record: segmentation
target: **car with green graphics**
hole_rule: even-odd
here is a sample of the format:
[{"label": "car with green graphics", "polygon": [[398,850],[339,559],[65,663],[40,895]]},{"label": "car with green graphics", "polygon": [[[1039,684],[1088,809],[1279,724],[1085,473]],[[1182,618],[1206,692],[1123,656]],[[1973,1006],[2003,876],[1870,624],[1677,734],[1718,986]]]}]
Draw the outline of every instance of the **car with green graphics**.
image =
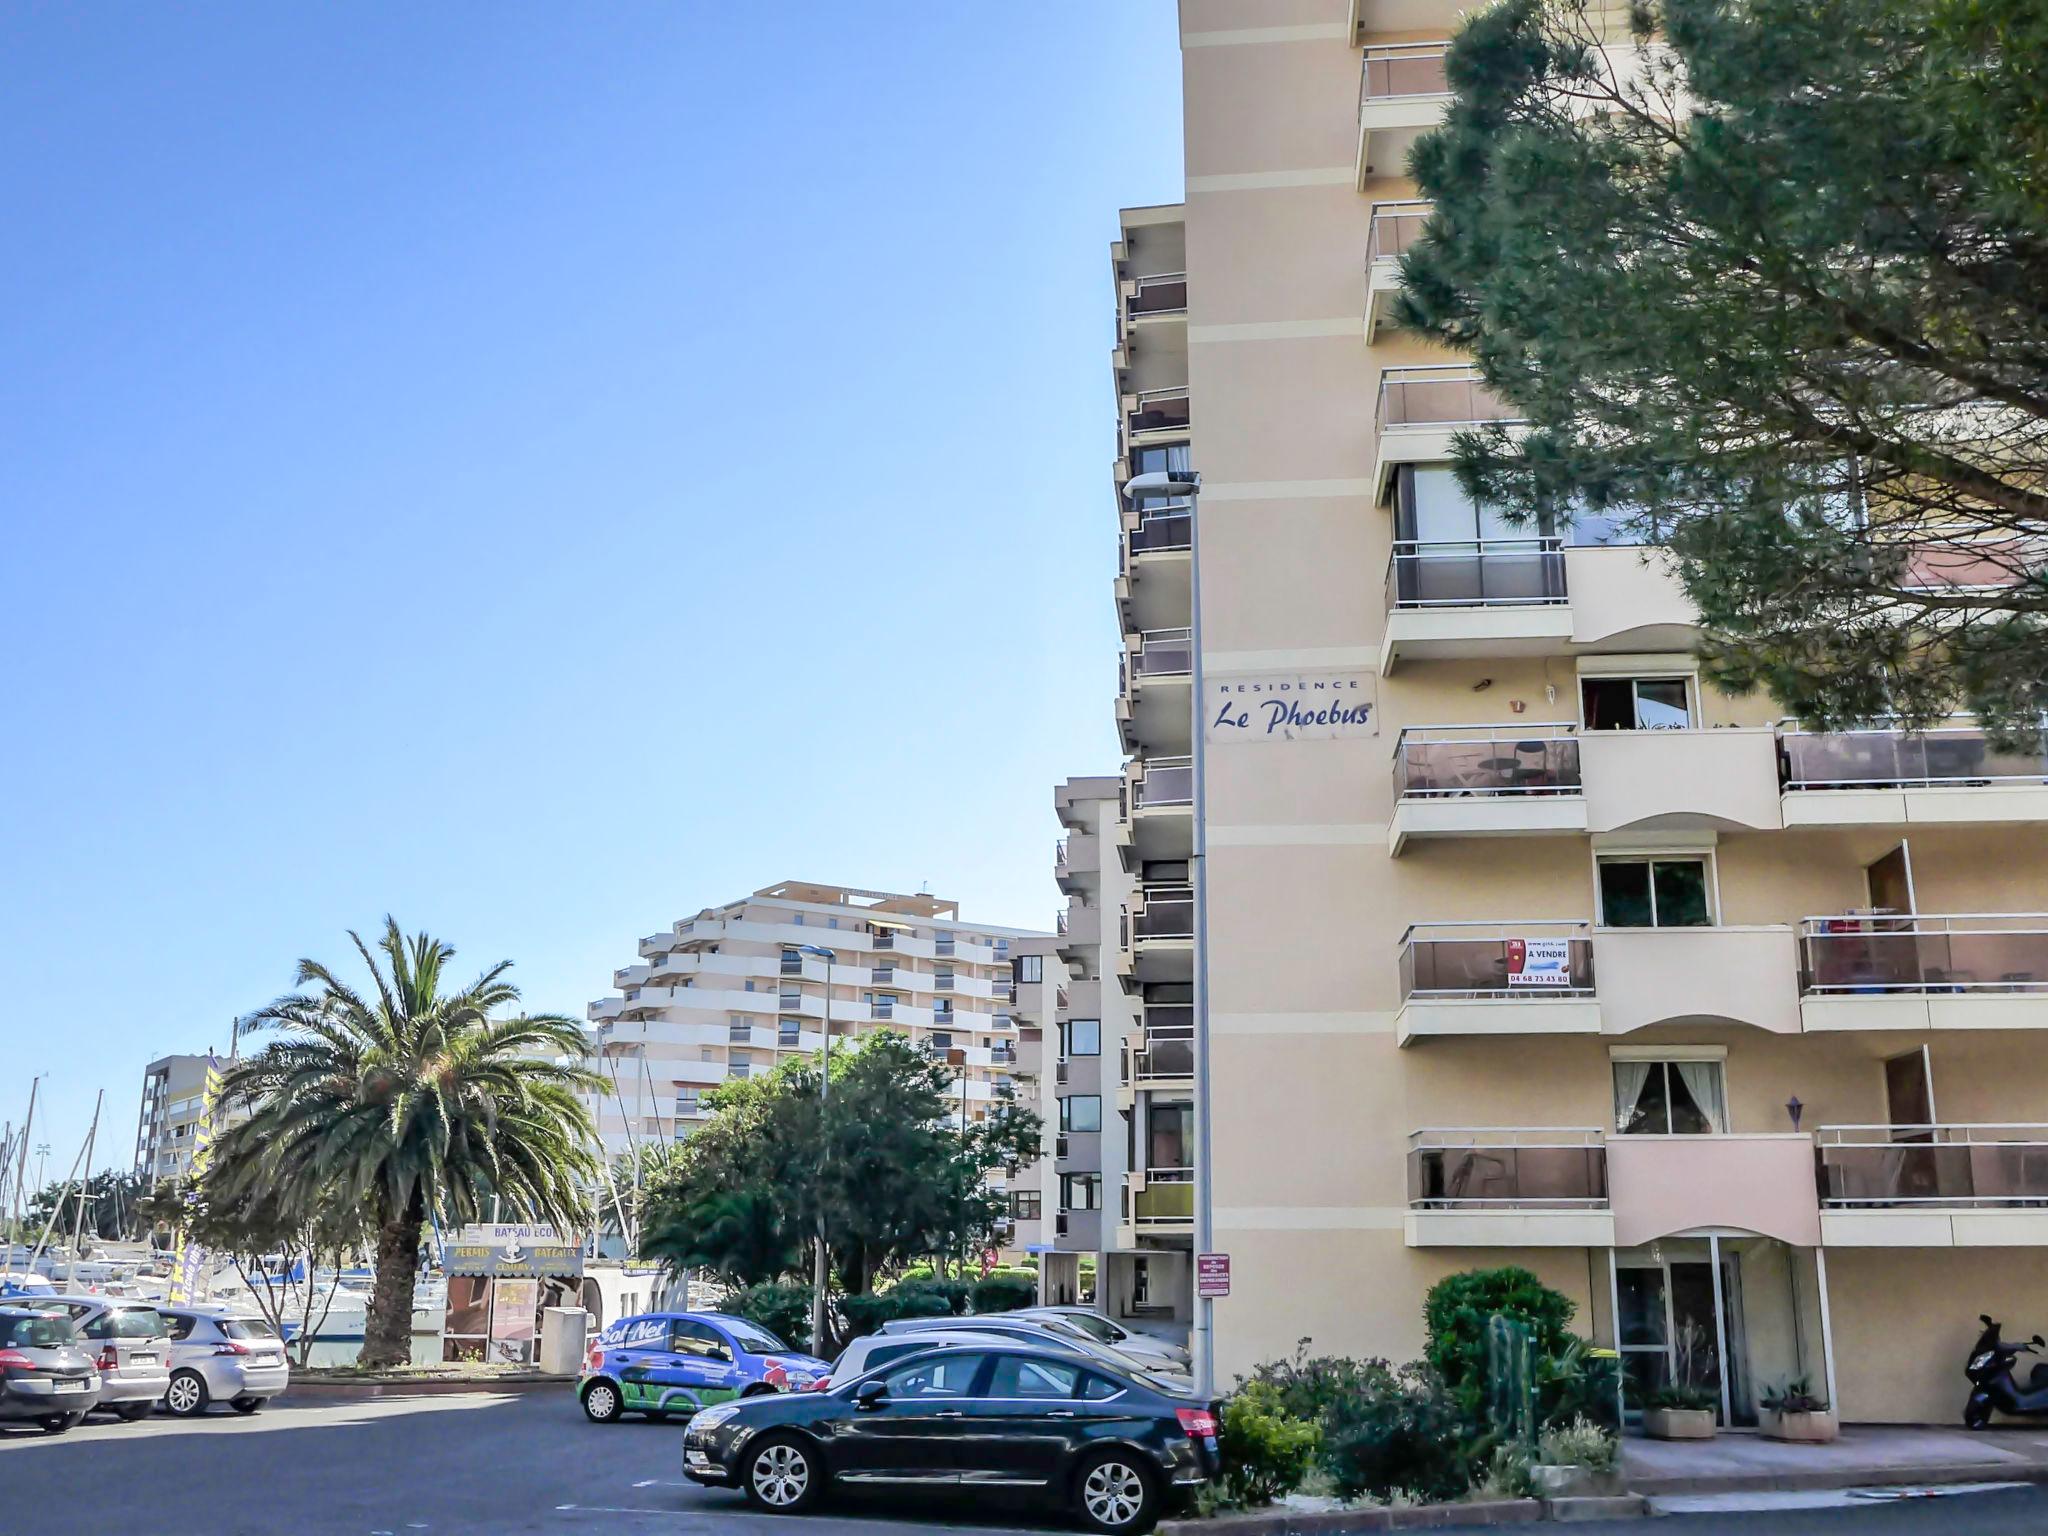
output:
[{"label": "car with green graphics", "polygon": [[611,1424],[627,1413],[639,1413],[656,1420],[689,1416],[702,1408],[736,1399],[781,1391],[808,1390],[830,1373],[825,1362],[793,1350],[754,1322],[728,1313],[675,1311],[640,1314],[617,1321],[602,1331],[590,1347],[578,1383],[578,1397],[589,1420]]}]

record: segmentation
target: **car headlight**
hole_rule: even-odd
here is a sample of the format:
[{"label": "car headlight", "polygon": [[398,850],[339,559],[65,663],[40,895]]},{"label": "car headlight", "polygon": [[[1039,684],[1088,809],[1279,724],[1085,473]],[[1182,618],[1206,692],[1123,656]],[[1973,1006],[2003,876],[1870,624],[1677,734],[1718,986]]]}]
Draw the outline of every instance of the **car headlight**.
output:
[{"label": "car headlight", "polygon": [[723,1404],[700,1410],[693,1418],[694,1427],[705,1429],[714,1428],[736,1416],[739,1410],[737,1404]]}]

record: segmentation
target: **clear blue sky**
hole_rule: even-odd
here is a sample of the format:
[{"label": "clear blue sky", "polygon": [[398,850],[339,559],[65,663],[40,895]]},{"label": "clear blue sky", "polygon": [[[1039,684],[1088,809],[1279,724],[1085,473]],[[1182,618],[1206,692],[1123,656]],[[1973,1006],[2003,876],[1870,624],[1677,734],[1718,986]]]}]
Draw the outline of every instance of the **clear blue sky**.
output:
[{"label": "clear blue sky", "polygon": [[1053,781],[1115,768],[1110,243],[1117,207],[1180,197],[1179,81],[1172,0],[1047,0],[1033,5],[737,3],[158,6],[17,4],[0,14],[0,533],[0,1119],[20,1120],[31,1071],[49,1070],[51,1178],[67,1165],[103,1086],[102,1165],[128,1166],[143,1063],[158,1053],[225,1045],[229,1018],[287,989],[297,956],[343,957],[346,931],[393,913],[456,944],[461,969],[510,956],[530,1004],[580,1015],[645,932],[784,877],[936,890],[990,922],[1050,923]]}]

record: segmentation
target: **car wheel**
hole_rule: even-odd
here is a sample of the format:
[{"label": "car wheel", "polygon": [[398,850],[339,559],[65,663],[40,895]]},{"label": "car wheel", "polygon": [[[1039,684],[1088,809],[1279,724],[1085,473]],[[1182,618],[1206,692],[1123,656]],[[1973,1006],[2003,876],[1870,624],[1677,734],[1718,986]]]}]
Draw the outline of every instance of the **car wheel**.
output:
[{"label": "car wheel", "polygon": [[137,1422],[147,1417],[156,1405],[152,1402],[141,1402],[137,1403],[126,1403],[116,1406],[112,1410],[116,1417],[125,1422]]},{"label": "car wheel", "polygon": [[582,1404],[587,1417],[593,1422],[603,1424],[615,1423],[621,1416],[623,1405],[620,1390],[610,1381],[600,1379],[592,1383],[583,1393]]},{"label": "car wheel", "polygon": [[670,1415],[666,1410],[654,1409],[645,1411],[644,1417],[651,1423],[664,1423],[668,1421]]},{"label": "car wheel", "polygon": [[195,1371],[183,1370],[173,1375],[162,1401],[172,1416],[189,1417],[203,1414],[210,1402],[210,1393],[203,1379]]},{"label": "car wheel", "polygon": [[43,1419],[40,1424],[46,1434],[63,1434],[73,1427],[78,1421],[77,1417],[69,1415],[53,1415]]},{"label": "car wheel", "polygon": [[1097,1455],[1083,1464],[1076,1478],[1076,1513],[1085,1529],[1108,1534],[1148,1530],[1157,1515],[1157,1495],[1151,1474],[1129,1453],[1113,1451]]},{"label": "car wheel", "polygon": [[755,1507],[778,1513],[799,1513],[815,1504],[824,1472],[814,1449],[792,1436],[782,1435],[767,1437],[748,1453],[743,1478],[745,1496]]},{"label": "car wheel", "polygon": [[264,1399],[256,1397],[240,1397],[232,1400],[231,1405],[236,1412],[245,1415],[254,1414],[263,1407]]}]

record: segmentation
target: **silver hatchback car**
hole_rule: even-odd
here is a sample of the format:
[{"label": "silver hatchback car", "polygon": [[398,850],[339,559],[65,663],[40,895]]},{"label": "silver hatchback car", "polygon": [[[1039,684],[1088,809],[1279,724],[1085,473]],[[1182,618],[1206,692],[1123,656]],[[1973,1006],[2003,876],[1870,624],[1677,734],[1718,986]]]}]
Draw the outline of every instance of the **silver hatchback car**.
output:
[{"label": "silver hatchback car", "polygon": [[225,1401],[241,1414],[253,1413],[288,1386],[290,1372],[284,1344],[266,1321],[231,1315],[224,1308],[201,1306],[159,1306],[169,1330],[171,1375],[163,1401],[166,1409],[176,1417],[198,1416],[214,1401]]},{"label": "silver hatchback car", "polygon": [[85,1351],[96,1360],[101,1388],[95,1407],[131,1421],[146,1417],[164,1395],[170,1383],[169,1342],[164,1320],[152,1304],[125,1299],[92,1295],[60,1294],[35,1298],[38,1311],[59,1311],[70,1318]]},{"label": "silver hatchback car", "polygon": [[0,1305],[0,1420],[34,1420],[48,1432],[61,1433],[75,1425],[98,1400],[100,1384],[93,1357],[80,1346],[70,1321],[60,1312],[28,1305]]}]

